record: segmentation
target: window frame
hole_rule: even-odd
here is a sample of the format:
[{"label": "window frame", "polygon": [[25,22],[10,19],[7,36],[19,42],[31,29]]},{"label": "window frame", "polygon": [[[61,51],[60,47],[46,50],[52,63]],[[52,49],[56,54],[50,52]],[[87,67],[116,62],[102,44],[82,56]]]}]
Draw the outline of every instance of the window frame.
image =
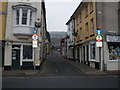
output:
[{"label": "window frame", "polygon": [[85,8],[85,18],[88,17],[88,5],[86,5]]},{"label": "window frame", "polygon": [[[92,61],[96,61],[96,44],[97,43],[93,42],[89,44],[89,60]],[[93,48],[91,48],[91,44],[93,46],[94,44],[94,50],[95,48],[94,53],[95,51],[94,55],[95,54],[94,58],[92,57],[91,56],[92,53],[91,53],[93,50]]]}]

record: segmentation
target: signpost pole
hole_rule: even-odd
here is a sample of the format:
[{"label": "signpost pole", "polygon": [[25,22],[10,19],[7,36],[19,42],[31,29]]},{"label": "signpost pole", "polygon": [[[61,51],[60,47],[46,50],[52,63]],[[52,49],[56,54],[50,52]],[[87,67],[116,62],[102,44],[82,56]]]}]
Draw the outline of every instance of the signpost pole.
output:
[{"label": "signpost pole", "polygon": [[34,50],[34,71],[36,69],[35,66],[35,47]]},{"label": "signpost pole", "polygon": [[97,32],[96,41],[96,45],[98,48],[99,54],[99,58],[100,66],[99,67],[102,72],[103,70],[103,66],[102,53],[102,36],[99,34],[101,34],[101,30],[96,30]]}]

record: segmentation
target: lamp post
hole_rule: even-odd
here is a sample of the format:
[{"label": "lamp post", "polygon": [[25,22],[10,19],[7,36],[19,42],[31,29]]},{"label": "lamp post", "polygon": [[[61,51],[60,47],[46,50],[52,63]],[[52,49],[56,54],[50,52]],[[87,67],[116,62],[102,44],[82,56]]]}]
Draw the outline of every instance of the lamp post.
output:
[{"label": "lamp post", "polygon": [[[33,31],[33,35],[36,36],[37,36],[38,29],[41,27],[41,22],[39,18],[35,21],[34,27],[35,25],[35,29]],[[36,69],[35,66],[36,65],[35,60],[35,50],[37,47],[38,46],[36,45],[34,46],[33,44],[34,56],[34,71]],[[35,39],[35,37],[32,38],[34,43],[35,41],[36,43],[37,44],[37,41],[39,39]]]}]

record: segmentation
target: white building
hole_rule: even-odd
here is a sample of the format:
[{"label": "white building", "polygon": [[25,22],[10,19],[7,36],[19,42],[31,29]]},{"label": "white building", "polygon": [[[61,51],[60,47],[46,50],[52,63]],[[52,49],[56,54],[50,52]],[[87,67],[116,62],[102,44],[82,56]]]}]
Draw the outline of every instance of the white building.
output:
[{"label": "white building", "polygon": [[66,23],[67,27],[67,58],[70,59],[74,59],[74,35],[73,37],[74,33],[74,19],[71,19]]},{"label": "white building", "polygon": [[[9,0],[8,0],[7,17],[6,29],[5,44],[5,54],[4,67],[5,71],[7,69],[33,69],[34,67],[39,68],[40,64],[45,57],[46,55],[44,50],[45,50],[44,48],[46,36],[46,28],[45,7],[44,2],[41,2],[41,0],[20,0],[17,2],[9,2]],[[38,43],[37,48],[33,49],[32,44],[32,37],[33,31],[35,28],[34,24],[35,24],[36,19],[39,19],[41,23],[41,27],[37,29],[39,30],[37,31],[38,39]],[[33,1],[35,2],[32,2]]]}]

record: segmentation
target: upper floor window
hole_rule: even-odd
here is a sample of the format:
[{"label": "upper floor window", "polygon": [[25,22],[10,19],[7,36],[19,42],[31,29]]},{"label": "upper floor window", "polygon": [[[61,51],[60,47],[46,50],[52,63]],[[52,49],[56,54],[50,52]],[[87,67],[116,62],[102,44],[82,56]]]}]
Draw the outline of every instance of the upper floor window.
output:
[{"label": "upper floor window", "polygon": [[16,23],[18,26],[19,22],[19,17],[20,13],[19,15],[19,10],[16,10]]},{"label": "upper floor window", "polygon": [[90,13],[93,12],[93,2],[90,2]]},{"label": "upper floor window", "polygon": [[92,17],[91,22],[91,29],[93,35],[94,33],[94,19]]},{"label": "upper floor window", "polygon": [[14,5],[16,6],[12,6],[14,10],[14,14],[16,19],[14,19],[15,21],[15,25],[33,25],[33,22],[32,24],[34,17],[35,19],[35,17],[34,13],[35,15],[34,11],[35,13],[37,9],[29,5]]},{"label": "upper floor window", "polygon": [[30,25],[32,25],[32,10],[30,13]]},{"label": "upper floor window", "polygon": [[87,38],[89,33],[88,32],[88,21],[86,24],[86,36]]},{"label": "upper floor window", "polygon": [[22,13],[22,24],[25,25],[27,24],[27,16],[28,12],[27,14],[28,10],[24,10],[23,8]]},{"label": "upper floor window", "polygon": [[82,22],[82,14],[80,12],[80,22]]},{"label": "upper floor window", "polygon": [[80,29],[80,41],[82,38],[82,26]]},{"label": "upper floor window", "polygon": [[78,24],[78,15],[76,18],[76,27]]},{"label": "upper floor window", "polygon": [[85,11],[85,15],[87,18],[88,14],[88,6],[86,6]]}]

